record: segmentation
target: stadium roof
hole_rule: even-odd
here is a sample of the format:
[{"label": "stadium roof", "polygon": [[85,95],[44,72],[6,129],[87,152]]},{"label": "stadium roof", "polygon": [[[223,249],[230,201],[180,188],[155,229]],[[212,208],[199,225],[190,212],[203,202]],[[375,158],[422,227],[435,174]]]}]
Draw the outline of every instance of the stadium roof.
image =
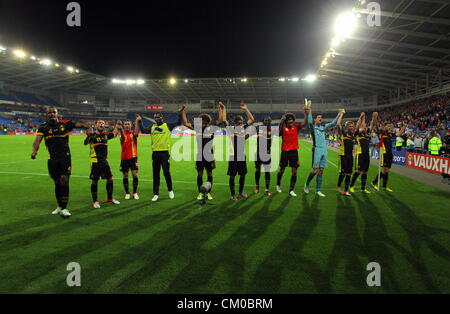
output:
[{"label": "stadium roof", "polygon": [[[381,5],[381,26],[369,27],[366,22],[366,16],[371,13],[367,8],[367,1],[355,0],[354,15],[359,14],[358,25],[354,32],[344,37],[341,43],[324,53],[326,62],[317,65],[317,80],[313,81],[300,78],[267,77],[263,78],[220,78],[168,79],[144,79],[139,85],[137,77],[127,85],[126,78],[118,84],[113,83],[113,78],[109,78],[66,65],[59,65],[49,60],[35,58],[30,61],[31,56],[24,56],[19,52],[10,49],[0,50],[0,80],[16,85],[45,90],[57,90],[78,93],[120,97],[132,99],[144,99],[151,103],[171,103],[198,102],[202,100],[222,100],[267,103],[300,103],[305,97],[317,102],[337,101],[343,98],[359,96],[378,95],[382,104],[400,95],[420,94],[431,88],[441,86],[450,80],[450,2],[443,0],[382,0],[377,2]],[[327,37],[316,40],[329,40]]]}]

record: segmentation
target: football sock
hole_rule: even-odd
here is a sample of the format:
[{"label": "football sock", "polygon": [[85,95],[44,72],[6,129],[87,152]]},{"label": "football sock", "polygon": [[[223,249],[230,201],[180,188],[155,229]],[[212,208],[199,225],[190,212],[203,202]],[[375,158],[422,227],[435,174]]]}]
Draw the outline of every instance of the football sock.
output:
[{"label": "football sock", "polygon": [[322,182],[323,178],[323,175],[322,174],[318,174],[316,180],[316,191],[318,191],[318,193],[321,189]]},{"label": "football sock", "polygon": [[341,174],[339,175],[338,184],[336,184],[340,187],[342,184],[344,177],[345,176]]},{"label": "football sock", "polygon": [[66,210],[68,202],[69,198],[69,185],[68,183],[66,184],[61,185],[61,208]]},{"label": "football sock", "polygon": [[359,176],[359,173],[357,172],[355,172],[352,177],[352,178],[350,186],[353,187],[355,184]]},{"label": "football sock", "polygon": [[243,176],[240,176],[239,185],[239,192],[240,194],[243,193],[245,182],[245,175],[241,175]]},{"label": "football sock", "polygon": [[261,171],[257,169],[255,172],[255,184],[258,189],[260,185],[260,183]]},{"label": "football sock", "polygon": [[123,184],[126,194],[129,194],[129,182],[128,178],[123,178]]},{"label": "football sock", "polygon": [[295,187],[297,179],[297,175],[293,175],[291,176],[290,187],[290,191],[293,191]]},{"label": "football sock", "polygon": [[270,186],[270,182],[271,176],[270,172],[266,172],[265,174],[266,190],[268,190]]},{"label": "football sock", "polygon": [[106,184],[107,196],[108,200],[111,200],[113,197],[113,181],[109,181],[109,179]]},{"label": "football sock", "polygon": [[93,201],[94,202],[98,201],[98,184],[96,183],[92,183],[91,186],[91,193]]},{"label": "football sock", "polygon": [[201,187],[203,184],[203,176],[197,176],[197,182],[198,190],[200,193]]},{"label": "football sock", "polygon": [[346,175],[345,178],[345,191],[348,191],[349,189],[349,188],[351,177],[350,175]]},{"label": "football sock", "polygon": [[212,183],[211,184],[211,189],[209,191],[211,194],[213,182],[213,176],[212,175],[208,175],[208,182]]},{"label": "football sock", "polygon": [[315,173],[311,172],[308,177],[306,183],[307,187],[308,185],[309,187],[310,183],[316,175]]},{"label": "football sock", "polygon": [[366,189],[367,175],[366,173],[365,173],[361,175],[361,186],[362,190],[365,190]]},{"label": "football sock", "polygon": [[61,184],[58,179],[57,181],[56,179],[55,184],[55,195],[58,205],[58,206],[62,208],[61,203]]},{"label": "football sock", "polygon": [[383,187],[386,188],[387,186],[388,181],[389,173],[384,173],[383,180]]},{"label": "football sock", "polygon": [[[379,175],[377,175],[373,181],[372,180],[373,185],[377,185],[379,179]],[[383,173],[381,173],[380,176],[383,177]]]},{"label": "football sock", "polygon": [[137,192],[139,181],[138,177],[133,177],[133,193],[136,194]]},{"label": "football sock", "polygon": [[281,185],[281,181],[284,173],[280,171],[277,175],[277,185],[279,186]]},{"label": "football sock", "polygon": [[229,182],[230,191],[232,196],[236,195],[235,194],[235,179],[234,177],[230,177]]}]

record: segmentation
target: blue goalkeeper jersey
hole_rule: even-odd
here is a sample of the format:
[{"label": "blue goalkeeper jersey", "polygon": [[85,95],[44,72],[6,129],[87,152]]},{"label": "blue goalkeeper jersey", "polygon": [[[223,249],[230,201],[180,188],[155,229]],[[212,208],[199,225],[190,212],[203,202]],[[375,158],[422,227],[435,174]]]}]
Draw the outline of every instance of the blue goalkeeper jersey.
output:
[{"label": "blue goalkeeper jersey", "polygon": [[308,116],[308,123],[310,127],[310,131],[312,136],[313,143],[313,147],[316,148],[322,148],[326,149],[327,147],[325,132],[328,128],[334,127],[337,123],[339,115],[331,122],[326,124],[322,124],[318,126],[313,123],[313,118],[311,112]]}]

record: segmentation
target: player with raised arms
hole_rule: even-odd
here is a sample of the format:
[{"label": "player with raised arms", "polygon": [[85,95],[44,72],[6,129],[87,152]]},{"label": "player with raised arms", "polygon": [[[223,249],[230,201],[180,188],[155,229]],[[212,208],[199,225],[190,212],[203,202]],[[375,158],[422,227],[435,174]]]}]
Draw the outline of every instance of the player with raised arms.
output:
[{"label": "player with raised arms", "polygon": [[108,141],[115,138],[122,129],[122,122],[118,120],[113,132],[105,132],[105,120],[98,120],[96,123],[96,129],[95,133],[91,127],[88,131],[83,145],[90,145],[90,152],[91,170],[90,174],[91,184],[91,193],[93,201],[93,207],[97,209],[101,208],[100,203],[98,200],[98,182],[101,178],[107,180],[106,186],[107,196],[107,202],[113,204],[118,205],[121,203],[113,198],[113,175],[109,164],[107,160],[108,152]]},{"label": "player with raised arms", "polygon": [[355,189],[354,188],[356,181],[361,174],[361,192],[363,193],[370,194],[371,192],[366,189],[367,173],[369,169],[370,163],[370,151],[369,149],[371,137],[371,133],[378,115],[376,112],[372,115],[372,120],[369,128],[367,128],[366,121],[366,117],[364,112],[362,112],[358,120],[356,127],[356,133],[355,133],[357,145],[356,156],[356,160],[355,171],[352,177],[350,185],[350,192],[354,193]]},{"label": "player with raised arms", "polygon": [[282,116],[279,126],[279,131],[282,138],[282,149],[280,161],[280,170],[277,176],[277,182],[276,189],[278,193],[282,193],[281,187],[281,183],[286,167],[291,167],[292,171],[289,194],[293,197],[297,196],[294,190],[297,179],[297,170],[300,165],[298,152],[299,146],[299,140],[298,133],[307,123],[307,108],[305,105],[304,110],[304,123],[294,124],[297,117],[292,113],[288,113]]},{"label": "player with raised arms", "polygon": [[[249,110],[246,104],[241,103],[240,107],[245,113],[247,117],[247,123],[244,124],[244,118],[240,115],[235,116],[234,121],[234,126],[228,128],[227,133],[231,142],[228,168],[229,184],[231,195],[231,201],[237,201],[237,197],[235,191],[235,179],[236,175],[240,175],[239,186],[239,194],[243,199],[248,198],[248,195],[244,193],[245,179],[247,172],[247,168],[245,150],[245,141],[250,137],[246,130],[250,126],[254,124],[254,118],[252,114]],[[228,125],[225,112],[224,121]]]},{"label": "player with raised arms", "polygon": [[35,159],[39,150],[43,138],[49,154],[48,166],[49,176],[53,179],[55,187],[55,194],[58,206],[51,214],[59,214],[65,218],[72,216],[67,208],[69,197],[69,181],[71,173],[71,156],[69,144],[69,132],[76,128],[88,128],[91,126],[79,122],[65,121],[60,121],[58,117],[58,111],[56,107],[52,106],[47,108],[47,121],[39,127],[32,148],[31,158]]},{"label": "player with raised arms", "polygon": [[133,178],[133,192],[132,197],[136,200],[140,199],[137,193],[139,180],[138,177],[139,166],[138,163],[138,152],[137,148],[138,138],[140,131],[140,123],[141,119],[142,119],[140,115],[136,115],[135,124],[135,128],[136,129],[132,130],[132,122],[129,120],[124,121],[123,129],[120,133],[120,139],[122,152],[121,153],[121,161],[120,170],[123,175],[123,184],[125,192],[125,199],[128,200],[131,198],[129,190],[129,171],[131,171]]},{"label": "player with raised arms", "polygon": [[396,137],[401,137],[405,132],[407,125],[407,121],[403,121],[402,126],[398,132],[394,132],[394,125],[390,122],[384,122],[383,127],[377,127],[377,131],[380,141],[379,145],[381,149],[380,152],[380,168],[383,168],[383,171],[378,174],[372,182],[372,186],[375,190],[379,191],[379,178],[383,179],[383,190],[389,192],[393,192],[393,190],[387,186],[389,176],[389,172],[392,166],[393,161],[393,157],[392,144]]},{"label": "player with raised arms", "polygon": [[197,149],[196,161],[197,179],[198,192],[199,192],[197,199],[202,201],[203,197],[203,193],[200,191],[203,184],[204,169],[207,173],[207,182],[211,182],[211,187],[207,193],[208,200],[214,200],[211,194],[212,190],[213,178],[213,171],[216,167],[214,158],[213,145],[216,128],[214,127],[223,123],[223,113],[225,109],[224,105],[219,101],[218,110],[218,118],[215,122],[210,115],[205,113],[200,114],[196,119],[201,119],[201,125],[193,124],[188,121],[186,113],[186,106],[182,106],[180,109],[182,122],[182,125],[190,129],[195,131],[196,135]]},{"label": "player with raised arms", "polygon": [[[347,121],[342,127],[342,121],[339,121],[337,125],[340,138],[339,166],[339,176],[338,181],[337,188],[340,193],[345,196],[352,196],[349,192],[351,177],[353,170],[353,152],[355,140],[355,124],[351,121]],[[341,185],[345,177],[345,186],[343,192],[341,189]]]},{"label": "player with raised arms", "polygon": [[271,125],[272,121],[270,116],[266,116],[263,121],[263,125],[256,127],[257,141],[257,148],[255,162],[255,194],[258,194],[260,189],[260,184],[261,170],[264,169],[265,177],[265,193],[267,196],[271,196],[270,190],[271,168],[271,157],[272,135],[272,130]]},{"label": "player with raised arms", "polygon": [[323,125],[323,119],[322,115],[318,113],[313,116],[311,109],[311,102],[305,101],[307,102],[308,122],[313,142],[312,153],[312,172],[310,173],[304,186],[304,190],[305,194],[309,194],[309,186],[314,177],[316,176],[316,194],[320,197],[326,197],[321,191],[324,170],[327,166],[328,156],[326,138],[326,134],[327,130],[341,123],[345,111],[344,109],[340,109],[338,114],[332,122]]}]

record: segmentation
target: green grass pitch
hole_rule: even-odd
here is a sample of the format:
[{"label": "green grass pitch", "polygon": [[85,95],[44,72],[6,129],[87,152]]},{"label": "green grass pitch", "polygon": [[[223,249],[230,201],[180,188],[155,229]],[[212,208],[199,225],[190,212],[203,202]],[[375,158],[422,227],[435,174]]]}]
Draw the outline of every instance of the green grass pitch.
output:
[{"label": "green grass pitch", "polygon": [[[392,173],[389,182],[395,193],[355,194],[348,199],[336,193],[337,168],[330,162],[324,176],[324,192],[328,197],[319,200],[314,194],[302,195],[302,187],[311,166],[311,143],[301,142],[299,179],[296,187],[297,199],[287,196],[290,173],[286,172],[283,182],[283,193],[269,197],[252,194],[254,186],[254,165],[248,162],[249,173],[246,182],[246,192],[251,195],[248,200],[230,201],[225,162],[219,162],[214,174],[213,203],[202,208],[196,201],[196,174],[193,162],[172,162],[171,168],[176,198],[169,201],[164,180],[162,180],[160,202],[152,203],[150,138],[142,136],[139,143],[140,178],[139,201],[125,201],[119,168],[120,146],[117,138],[109,143],[109,160],[115,177],[114,196],[122,202],[120,206],[106,205],[98,210],[91,209],[88,148],[82,145],[85,136],[70,136],[73,173],[70,183],[70,209],[73,215],[68,221],[49,214],[56,207],[52,182],[47,174],[47,153],[44,144],[36,161],[29,158],[33,136],[2,136],[0,156],[0,293],[450,293],[450,194]],[[81,287],[69,288],[66,284],[67,266],[71,261],[81,264]],[[368,287],[366,264],[377,261],[381,266],[381,287]],[[103,180],[99,185],[99,199],[106,199],[105,184]],[[330,150],[329,161],[336,163],[338,154]],[[377,170],[371,167],[368,180],[372,180]],[[272,192],[275,192],[275,173],[272,177]]]}]

